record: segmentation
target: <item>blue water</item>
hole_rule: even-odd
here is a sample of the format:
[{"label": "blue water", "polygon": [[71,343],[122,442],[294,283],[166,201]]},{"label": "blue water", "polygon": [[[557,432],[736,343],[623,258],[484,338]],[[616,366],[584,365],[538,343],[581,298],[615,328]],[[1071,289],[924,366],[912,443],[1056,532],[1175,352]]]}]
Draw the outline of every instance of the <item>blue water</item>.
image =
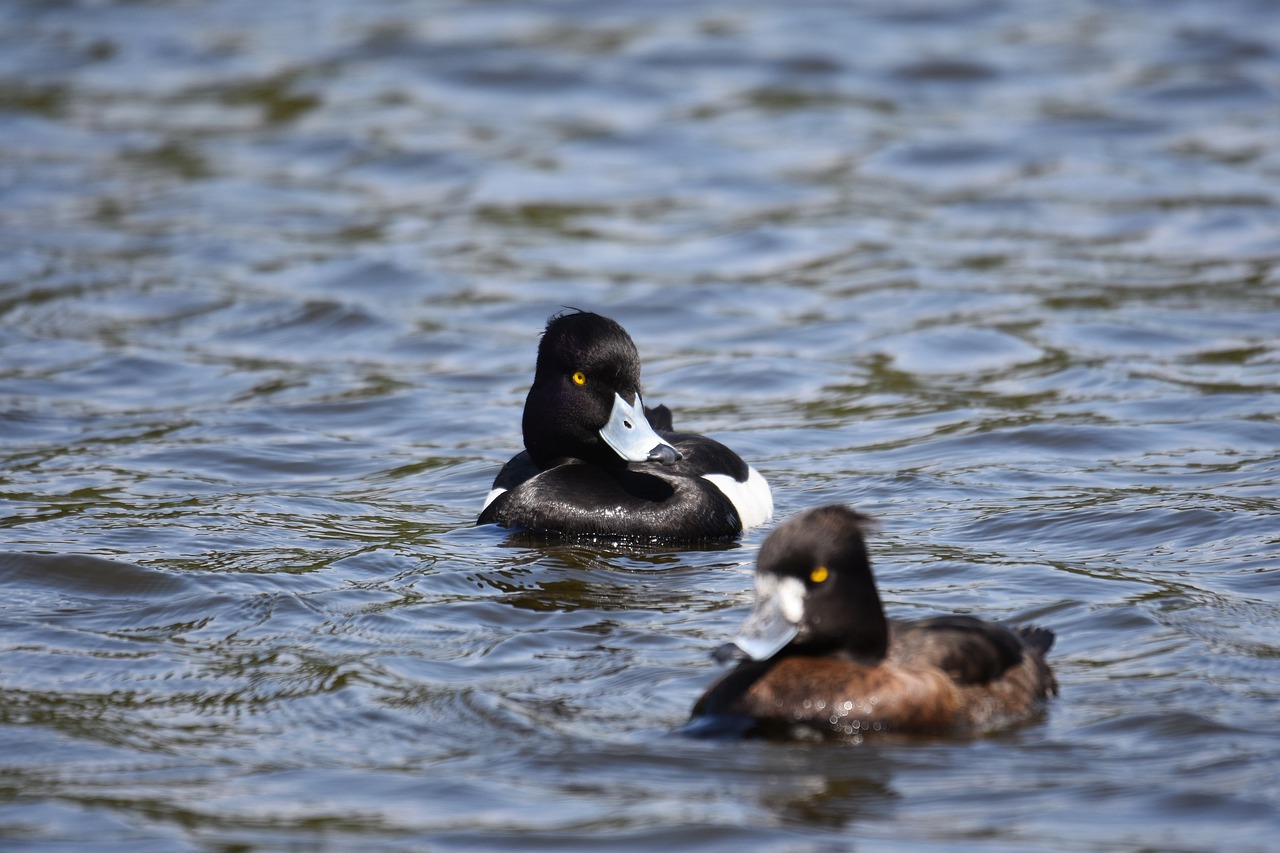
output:
[{"label": "blue water", "polygon": [[[1280,851],[1280,117],[1280,11],[1268,0],[1081,2],[405,2],[369,0],[12,3],[0,13],[0,849],[18,851],[528,850]],[[881,519],[871,545],[882,595],[894,615],[958,612],[1052,627],[1061,696],[1032,723],[981,739],[868,740],[859,745],[697,741],[679,734],[693,701],[720,671],[709,657],[746,615],[754,556],[769,527],[722,548],[636,550],[607,543],[536,546],[472,524],[497,469],[519,446],[520,413],[542,324],[565,304],[612,315],[631,332],[643,357],[646,400],[670,405],[680,426],[725,440],[772,482],[779,518],[822,502],[845,501]]]}]

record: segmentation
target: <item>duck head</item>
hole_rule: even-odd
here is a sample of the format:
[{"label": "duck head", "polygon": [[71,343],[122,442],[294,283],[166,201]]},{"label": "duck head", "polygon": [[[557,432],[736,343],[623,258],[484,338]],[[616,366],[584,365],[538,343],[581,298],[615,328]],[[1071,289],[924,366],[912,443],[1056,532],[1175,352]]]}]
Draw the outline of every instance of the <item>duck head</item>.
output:
[{"label": "duck head", "polygon": [[634,343],[622,326],[607,317],[587,312],[558,314],[550,319],[539,345],[534,381],[526,400],[522,424],[526,450],[541,469],[569,457],[603,465],[623,465],[629,462],[671,463],[682,457],[678,450],[654,431],[645,417],[640,388],[640,359]]},{"label": "duck head", "polygon": [[888,636],[887,625],[869,562],[862,533],[869,519],[843,506],[827,506],[803,512],[780,525],[765,541],[758,556],[753,610],[731,643],[721,647],[715,654],[720,661],[736,659],[766,660],[780,654],[839,654],[871,663],[882,659],[887,651]]}]

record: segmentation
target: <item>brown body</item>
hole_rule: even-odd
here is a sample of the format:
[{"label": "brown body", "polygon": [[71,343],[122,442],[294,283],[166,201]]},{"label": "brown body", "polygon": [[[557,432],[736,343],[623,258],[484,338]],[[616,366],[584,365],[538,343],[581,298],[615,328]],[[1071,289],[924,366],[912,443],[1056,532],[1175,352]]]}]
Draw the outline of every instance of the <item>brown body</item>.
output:
[{"label": "brown body", "polygon": [[[826,734],[844,736],[878,732],[945,734],[982,732],[1012,723],[1030,716],[1048,696],[1057,694],[1057,684],[1043,657],[1043,650],[1022,639],[1021,635],[1010,631],[1007,636],[1019,638],[1021,649],[1018,659],[994,674],[984,669],[978,680],[965,680],[958,671],[944,669],[946,654],[929,653],[930,640],[909,636],[929,631],[909,623],[900,623],[910,641],[891,644],[888,657],[875,663],[861,663],[838,656],[787,655],[765,661],[746,661],[713,685],[695,705],[693,716],[722,716],[751,718],[750,734],[784,735],[797,725]],[[1035,632],[1034,638],[1044,637],[1048,632]]]}]

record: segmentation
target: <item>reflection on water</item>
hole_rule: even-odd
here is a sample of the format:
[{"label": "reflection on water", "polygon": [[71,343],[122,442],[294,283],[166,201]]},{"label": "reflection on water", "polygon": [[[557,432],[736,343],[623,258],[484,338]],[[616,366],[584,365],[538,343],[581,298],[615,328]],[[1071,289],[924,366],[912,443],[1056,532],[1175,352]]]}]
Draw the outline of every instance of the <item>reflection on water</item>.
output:
[{"label": "reflection on water", "polygon": [[[1277,160],[1280,20],[1268,2],[738,4],[226,2],[214,3],[11,3],[0,41],[0,847],[127,849],[787,849],[799,847],[1264,850],[1275,845],[1280,738],[1276,724],[1280,314]],[[694,700],[719,671],[709,655],[740,623],[763,530],[705,550],[536,541],[472,523],[495,472],[520,443],[520,412],[545,318],[568,304],[601,311],[625,324],[643,355],[646,399],[671,405],[680,425],[726,440],[771,481],[780,518],[819,502],[848,501],[881,519],[871,547],[888,609],[907,616],[951,610],[1052,626],[1062,695],[1042,720],[990,738],[827,745],[699,741],[679,734]]]}]

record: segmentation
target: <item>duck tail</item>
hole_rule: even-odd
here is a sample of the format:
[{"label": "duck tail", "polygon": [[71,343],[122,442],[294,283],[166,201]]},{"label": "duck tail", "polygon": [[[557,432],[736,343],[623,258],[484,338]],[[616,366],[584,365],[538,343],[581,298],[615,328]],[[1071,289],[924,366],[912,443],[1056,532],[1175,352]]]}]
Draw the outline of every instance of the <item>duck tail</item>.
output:
[{"label": "duck tail", "polygon": [[1020,626],[1014,629],[1026,646],[1038,652],[1042,657],[1046,655],[1052,646],[1055,638],[1053,631],[1036,626]]}]

